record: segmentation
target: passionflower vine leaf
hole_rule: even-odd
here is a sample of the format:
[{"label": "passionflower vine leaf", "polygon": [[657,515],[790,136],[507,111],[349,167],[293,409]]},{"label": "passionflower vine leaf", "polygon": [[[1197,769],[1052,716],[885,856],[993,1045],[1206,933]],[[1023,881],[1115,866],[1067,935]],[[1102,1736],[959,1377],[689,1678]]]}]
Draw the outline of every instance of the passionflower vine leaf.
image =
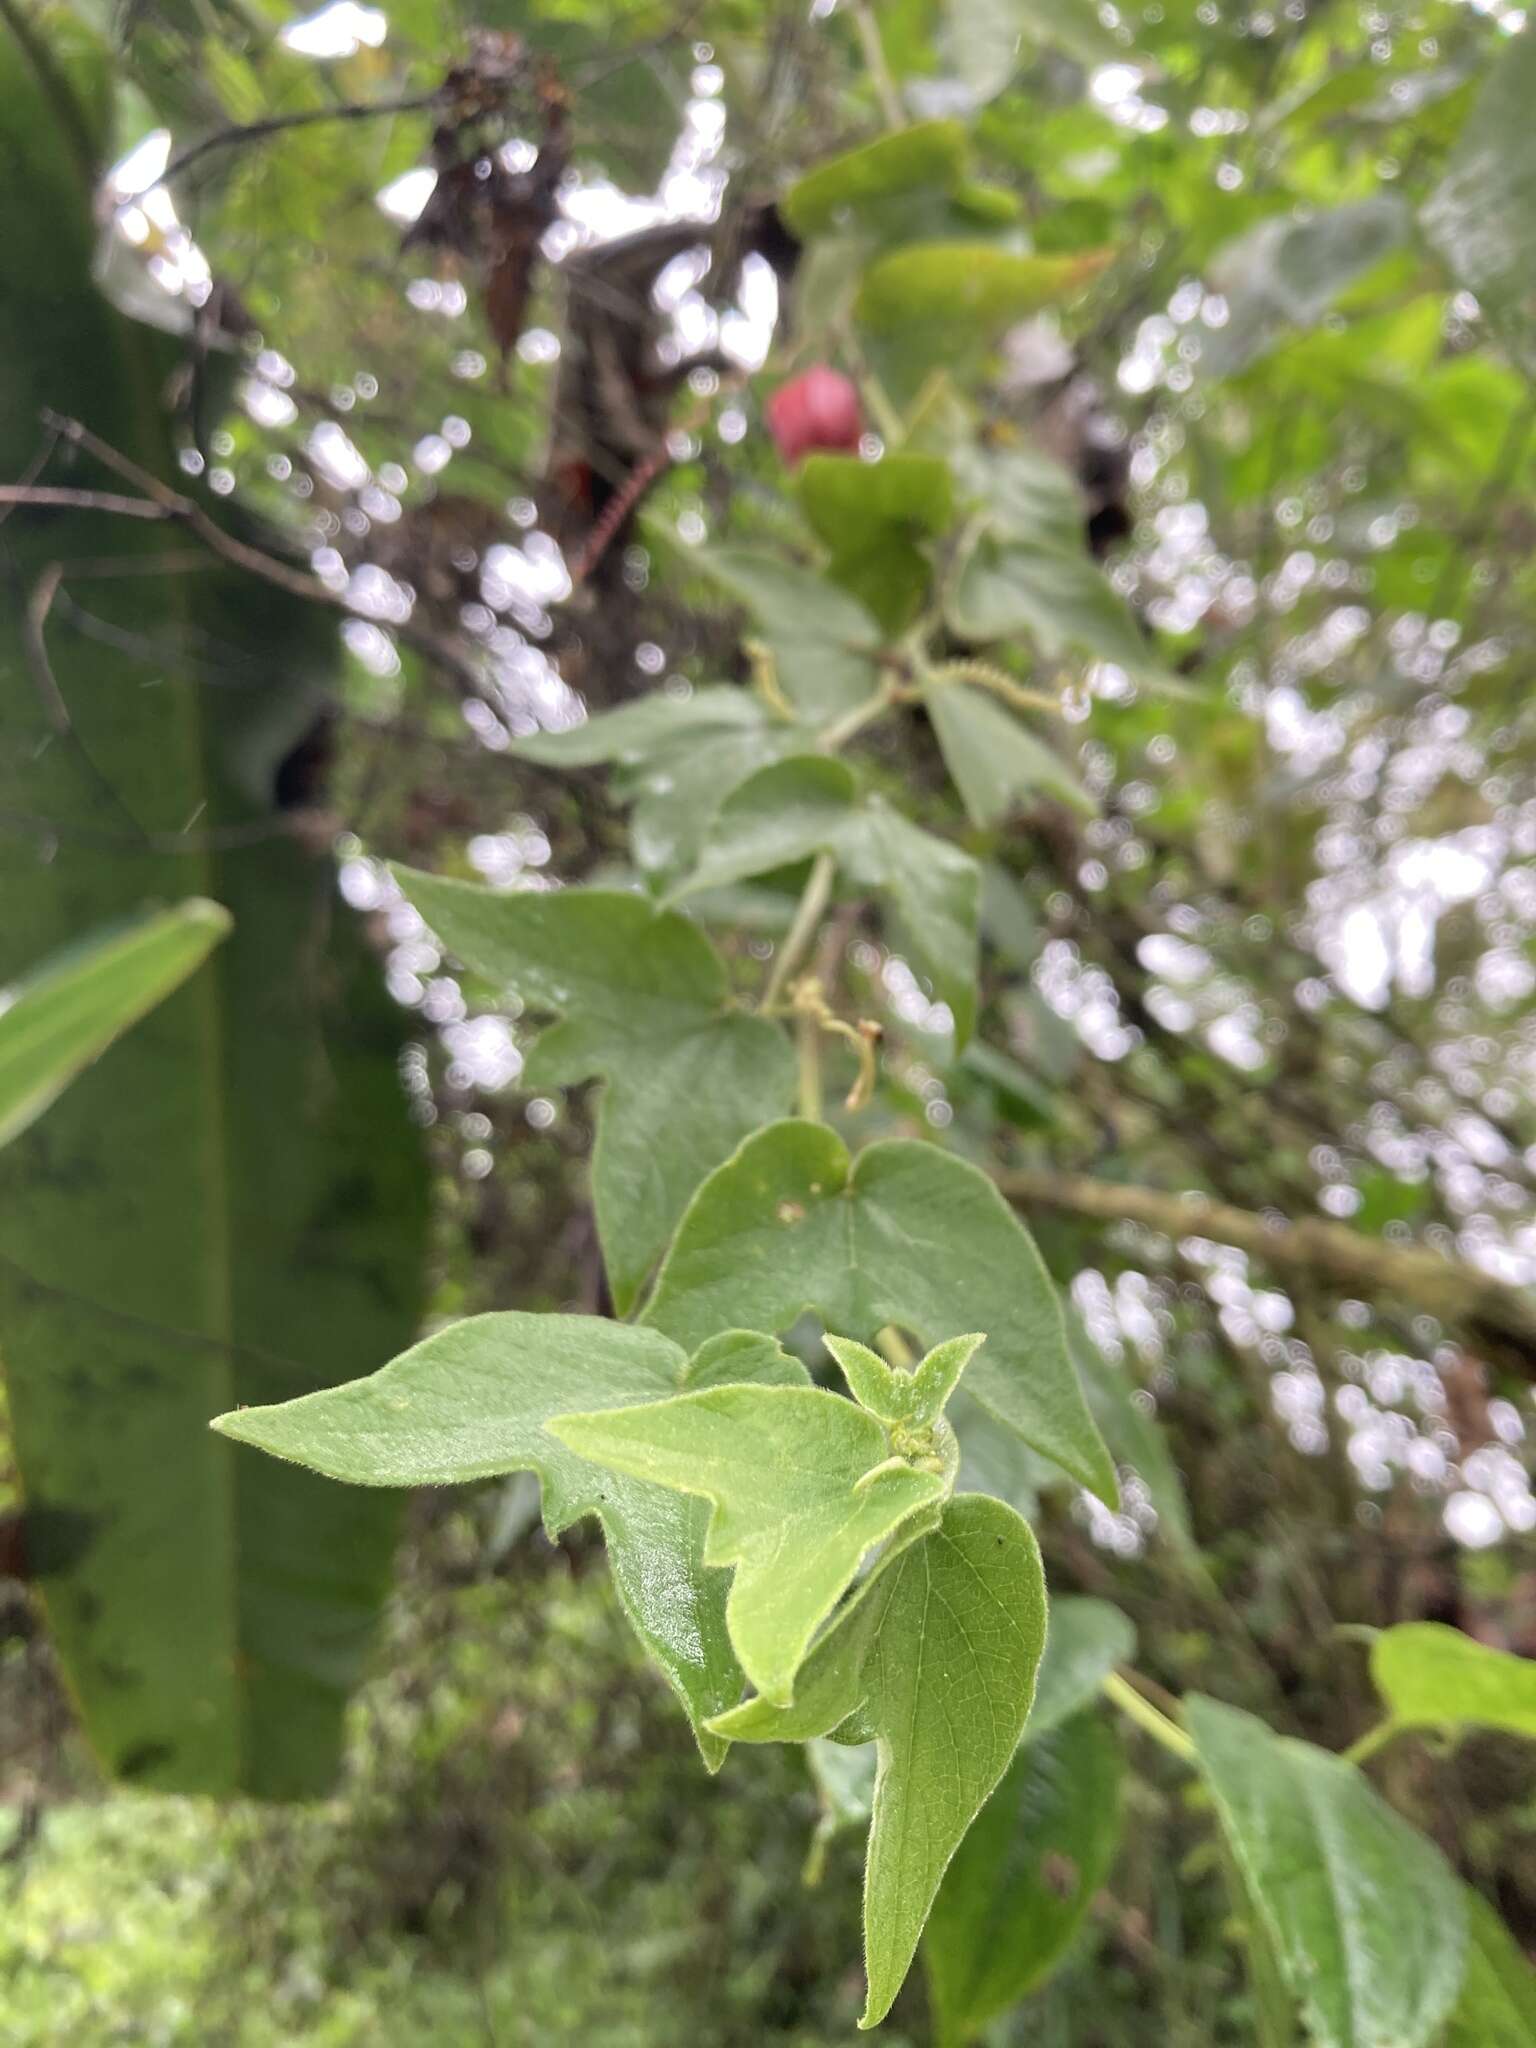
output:
[{"label": "passionflower vine leaf", "polygon": [[520,997],[529,1008],[565,1018],[540,1036],[523,1071],[529,1085],[559,1087],[601,1075],[607,1084],[599,1111],[592,1171],[597,1224],[615,1307],[628,1312],[696,1186],[754,1128],[785,1109],[793,1094],[793,1057],[779,1026],[731,1008],[724,968],[702,933],[686,919],[627,893],[582,889],[507,894],[402,868],[395,873],[408,898],[447,947],[477,973]]},{"label": "passionflower vine leaf", "polygon": [[725,1326],[784,1331],[806,1310],[834,1329],[868,1342],[893,1323],[931,1345],[980,1327],[989,1334],[967,1373],[966,1390],[1021,1437],[1111,1504],[1118,1498],[1114,1467],[1086,1406],[1068,1350],[1060,1301],[1029,1234],[981,1170],[920,1140],[883,1140],[851,1158],[841,1139],[825,1125],[790,1119],[757,1132],[699,1188],[682,1220],[645,1313],[645,1320],[691,1348]]},{"label": "passionflower vine leaf", "polygon": [[968,1040],[975,1020],[980,888],[980,867],[964,850],[912,824],[877,795],[865,795],[848,764],[822,755],[801,754],[760,769],[728,795],[711,822],[693,872],[673,891],[676,897],[722,888],[828,851],[853,887],[877,892],[893,918],[903,945],[951,1012],[958,1044]]},{"label": "passionflower vine leaf", "polygon": [[702,1724],[741,1695],[742,1671],[730,1644],[725,1614],[729,1577],[704,1562],[704,1503],[632,1477],[617,1477],[578,1455],[544,1426],[578,1394],[592,1410],[664,1402],[684,1389],[741,1381],[782,1388],[806,1387],[805,1369],[760,1334],[727,1330],[706,1344],[691,1362],[681,1347],[655,1332],[591,1317],[507,1312],[472,1317],[441,1330],[369,1376],[282,1404],[241,1409],[215,1419],[218,1432],[351,1484],[401,1487],[461,1482],[521,1470],[534,1471],[542,1483],[544,1523],[555,1536],[589,1513],[599,1517],[620,1599],[641,1642],[663,1670],[691,1718],[706,1764],[717,1769],[726,1745]]},{"label": "passionflower vine leaf", "polygon": [[812,1649],[787,1710],[760,1696],[714,1719],[711,1728],[740,1742],[804,1740],[824,1735],[877,1742],[878,1767],[866,1865],[864,1920],[868,1997],[860,2027],[878,2025],[900,1989],[945,1870],[972,1822],[1010,1764],[1029,1713],[1046,1632],[1045,1580],[1031,1530],[1009,1506],[984,1496],[958,1495],[946,1504],[939,1527],[905,1548],[848,1606]]},{"label": "passionflower vine leaf", "polygon": [[706,1564],[735,1567],[726,1613],[730,1637],[743,1669],[760,1694],[779,1706],[791,1703],[796,1676],[812,1638],[849,1586],[864,1558],[912,1515],[942,1498],[948,1483],[937,1456],[920,1465],[893,1455],[890,1435],[877,1418],[840,1396],[805,1387],[727,1386],[637,1408],[562,1415],[551,1420],[549,1432],[581,1456],[634,1479],[702,1497],[713,1504],[703,1551]]}]

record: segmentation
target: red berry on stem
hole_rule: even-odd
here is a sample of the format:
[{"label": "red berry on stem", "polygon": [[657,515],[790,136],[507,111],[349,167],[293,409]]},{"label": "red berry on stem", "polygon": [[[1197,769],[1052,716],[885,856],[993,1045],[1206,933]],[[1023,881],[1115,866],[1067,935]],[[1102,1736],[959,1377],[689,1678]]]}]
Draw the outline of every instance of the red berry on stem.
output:
[{"label": "red berry on stem", "polygon": [[783,462],[794,467],[806,454],[820,450],[856,452],[864,431],[858,391],[850,378],[826,365],[814,365],[779,388],[767,402],[765,419]]}]

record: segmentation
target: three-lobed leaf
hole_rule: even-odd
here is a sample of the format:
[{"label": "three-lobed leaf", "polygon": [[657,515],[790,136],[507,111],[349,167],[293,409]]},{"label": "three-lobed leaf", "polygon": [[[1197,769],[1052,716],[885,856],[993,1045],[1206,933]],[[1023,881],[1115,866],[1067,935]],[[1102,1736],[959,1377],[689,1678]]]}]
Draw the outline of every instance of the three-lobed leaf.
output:
[{"label": "three-lobed leaf", "polygon": [[194,898],[93,935],[47,959],[30,974],[0,990],[0,1146],[16,1137],[50,1106],[75,1075],[101,1055],[113,1041],[191,974],[232,927],[228,912],[207,899]]},{"label": "three-lobed leaf", "polygon": [[678,913],[656,909],[639,896],[603,890],[503,893],[402,868],[396,872],[406,894],[444,944],[471,968],[533,1007],[566,1019],[541,1035],[524,1071],[532,1086],[570,1085],[600,1074],[606,1081],[592,1163],[595,1214],[615,1307],[627,1312],[698,1184],[748,1133],[785,1108],[793,1090],[793,1059],[778,1026],[730,1008],[724,967],[700,931]]},{"label": "three-lobed leaf", "polygon": [[1437,1849],[1385,1804],[1362,1774],[1344,1759],[1303,1742],[1277,1736],[1252,1714],[1194,1695],[1185,1702],[1186,1723],[1234,1859],[1315,2048],[1425,2048],[1436,2040],[1458,1997],[1465,1969],[1467,1930],[1463,1890]]},{"label": "three-lobed leaf", "polygon": [[892,1458],[889,1435],[876,1416],[840,1396],[805,1387],[731,1386],[689,1394],[647,1407],[553,1417],[549,1432],[576,1452],[609,1470],[705,1499],[712,1505],[703,1554],[707,1565],[735,1567],[726,1613],[731,1642],[749,1680],[764,1698],[779,1706],[790,1704],[796,1675],[814,1634],[846,1591],[865,1557],[917,1512],[936,1503],[947,1489],[943,1474]]},{"label": "three-lobed leaf", "polygon": [[964,1494],[946,1504],[940,1527],[905,1548],[855,1600],[810,1653],[792,1707],[780,1710],[759,1697],[717,1718],[712,1727],[742,1741],[804,1740],[838,1731],[842,1739],[876,1741],[878,1763],[865,1875],[864,1923],[868,1997],[860,2027],[873,2027],[887,2014],[907,1972],[936,1893],[955,1851],[1011,1761],[1028,1716],[1045,1635],[1045,1594],[1038,1550],[1028,1526],[1004,1503]]},{"label": "three-lobed leaf", "polygon": [[541,1478],[545,1527],[555,1536],[588,1513],[599,1517],[620,1598],[634,1629],[683,1700],[710,1768],[718,1767],[725,1746],[701,1725],[740,1695],[742,1677],[726,1626],[727,1575],[704,1562],[704,1504],[662,1486],[614,1475],[578,1455],[545,1427],[577,1399],[590,1410],[666,1402],[686,1389],[747,1382],[774,1388],[805,1387],[806,1374],[768,1338],[735,1330],[717,1334],[690,1360],[681,1348],[657,1332],[591,1317],[503,1312],[470,1318],[429,1337],[370,1376],[278,1405],[235,1410],[213,1424],[222,1434],[353,1485],[401,1487],[455,1483],[528,1469]]},{"label": "three-lobed leaf", "polygon": [[983,1328],[988,1341],[969,1367],[966,1388],[1022,1438],[1108,1501],[1117,1498],[1114,1468],[1088,1412],[1068,1354],[1060,1300],[1030,1236],[980,1170],[919,1140],[882,1140],[852,1159],[839,1136],[824,1125],[789,1119],[756,1133],[699,1188],[676,1235],[644,1315],[647,1322],[691,1347],[725,1326],[784,1331],[806,1310],[818,1314],[826,1326],[870,1342],[889,1324],[908,1329],[927,1345]]}]

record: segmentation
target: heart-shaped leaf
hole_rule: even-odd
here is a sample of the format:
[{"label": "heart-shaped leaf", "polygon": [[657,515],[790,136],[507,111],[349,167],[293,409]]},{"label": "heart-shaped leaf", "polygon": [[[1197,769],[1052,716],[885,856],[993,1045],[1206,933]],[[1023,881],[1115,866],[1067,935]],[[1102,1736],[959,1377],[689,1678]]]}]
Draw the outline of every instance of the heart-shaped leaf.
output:
[{"label": "heart-shaped leaf", "polygon": [[983,829],[1002,823],[1022,802],[1041,794],[1082,813],[1092,814],[1098,806],[1061,756],[1027,729],[1017,717],[986,692],[962,683],[942,682],[925,692],[925,704],[949,772],[972,823]]},{"label": "heart-shaped leaf", "polygon": [[851,1159],[839,1136],[823,1125],[789,1119],[755,1134],[700,1188],[681,1224],[646,1311],[646,1320],[689,1346],[728,1326],[783,1331],[809,1309],[829,1327],[871,1342],[887,1324],[905,1327],[929,1344],[982,1327],[988,1342],[970,1367],[966,1388],[1026,1441],[1109,1501],[1117,1499],[1113,1466],[1086,1408],[1068,1355],[1060,1301],[1027,1232],[984,1173],[920,1140],[884,1140]]},{"label": "heart-shaped leaf", "polygon": [[779,688],[803,718],[817,724],[847,712],[873,694],[880,680],[875,658],[884,640],[880,626],[860,602],[825,578],[775,555],[741,547],[703,550],[687,559],[751,612],[775,658]]},{"label": "heart-shaped leaf", "polygon": [[517,757],[562,770],[609,764],[615,768],[614,795],[631,806],[631,845],[636,866],[649,874],[673,875],[694,861],[709,817],[724,796],[756,770],[806,742],[803,730],[771,715],[760,697],[745,689],[721,686],[700,689],[682,697],[659,691],[590,718],[580,725],[515,741],[508,750]]}]

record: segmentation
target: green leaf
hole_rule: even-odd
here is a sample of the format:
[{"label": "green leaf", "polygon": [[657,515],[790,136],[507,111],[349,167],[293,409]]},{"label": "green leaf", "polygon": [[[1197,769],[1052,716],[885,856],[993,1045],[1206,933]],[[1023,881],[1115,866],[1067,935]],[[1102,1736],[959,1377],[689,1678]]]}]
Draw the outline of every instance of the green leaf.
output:
[{"label": "green leaf", "polygon": [[950,459],[963,492],[981,505],[990,528],[1001,537],[1034,545],[1083,551],[1086,502],[1077,481],[1063,465],[1039,449],[1026,446],[1000,449],[981,448],[969,441],[958,448]]},{"label": "green leaf", "polygon": [[832,853],[854,888],[878,890],[888,899],[916,967],[930,978],[936,994],[952,1011],[957,1042],[963,1044],[973,1028],[976,1000],[980,874],[975,862],[959,849],[914,825],[877,796],[859,800],[859,782],[848,765],[825,756],[795,756],[756,773],[720,807],[705,839],[698,866],[677,891],[678,895],[715,889],[801,861],[823,850]]},{"label": "green leaf", "polygon": [[1087,67],[1130,61],[1130,54],[1102,25],[1089,0],[988,0],[949,0],[942,43],[949,64],[978,107],[992,99],[1009,84],[1023,65],[1025,44],[1053,46]]},{"label": "green leaf", "polygon": [[1439,1623],[1401,1623],[1380,1633],[1371,1646],[1371,1675],[1394,1724],[1403,1727],[1486,1727],[1536,1739],[1536,1663],[1479,1643],[1459,1630]]},{"label": "green leaf", "polygon": [[914,245],[878,257],[866,272],[856,300],[856,317],[875,334],[901,335],[914,327],[929,330],[936,340],[941,333],[958,333],[964,340],[995,334],[1016,320],[1074,298],[1103,267],[1105,259],[1098,251],[1069,255],[1022,255],[988,242],[949,241]]},{"label": "green leaf", "polygon": [[716,548],[690,554],[687,559],[751,611],[774,656],[780,690],[804,718],[814,723],[828,722],[866,700],[879,686],[879,670],[873,658],[884,639],[879,624],[862,605],[827,579],[779,557],[742,548]]},{"label": "green leaf", "polygon": [[709,1767],[717,1769],[725,1748],[701,1723],[739,1697],[742,1675],[726,1630],[727,1576],[704,1562],[704,1506],[661,1486],[613,1476],[566,1447],[545,1425],[577,1396],[595,1410],[666,1402],[682,1390],[748,1381],[774,1389],[805,1388],[805,1370],[756,1333],[724,1332],[693,1358],[658,1333],[591,1317],[506,1312],[473,1317],[435,1334],[368,1377],[276,1406],[239,1409],[213,1424],[224,1435],[352,1485],[408,1487],[449,1484],[529,1469],[542,1481],[544,1525],[555,1536],[589,1513],[600,1519],[619,1597],[637,1634],[683,1701]]},{"label": "green leaf", "polygon": [[856,1739],[878,1742],[878,1771],[866,1867],[864,1916],[868,1999],[860,2027],[878,2025],[900,1989],[945,1869],[1012,1757],[1028,1714],[1045,1632],[1045,1595],[1038,1550],[1028,1526],[1005,1504],[980,1496],[959,1495],[946,1505],[941,1526],[904,1550],[823,1636],[806,1663],[794,1706],[786,1711],[758,1698],[717,1718],[717,1731],[741,1741],[803,1740],[855,1724]]},{"label": "green leaf", "polygon": [[0,1146],[14,1138],[55,1101],[74,1076],[100,1056],[112,1042],[193,972],[231,928],[228,912],[206,899],[191,899],[173,908],[151,913],[57,953],[27,976],[0,991]]},{"label": "green leaf", "polygon": [[1536,1973],[1491,1906],[1468,1886],[1463,1891],[1470,1935],[1465,1982],[1439,2048],[1529,2048],[1536,2039]]},{"label": "green leaf", "polygon": [[1300,218],[1289,212],[1263,221],[1219,251],[1210,264],[1211,283],[1227,302],[1227,324],[1201,335],[1201,359],[1204,370],[1212,376],[1230,376],[1271,346],[1285,326],[1310,327],[1320,320],[1339,295],[1401,245],[1411,219],[1404,202],[1389,192]]},{"label": "green leaf", "polygon": [[[337,898],[331,854],[274,806],[274,781],[338,681],[336,617],[205,558],[190,565],[184,532],[84,509],[16,508],[3,529],[8,598],[0,617],[0,987],[82,938],[191,895],[225,905],[234,929],[197,971],[78,1076],[51,1109],[0,1151],[0,1347],[7,1382],[7,1433],[23,1496],[21,1536],[71,1702],[104,1771],[144,1789],[285,1799],[321,1796],[335,1780],[347,1693],[370,1659],[399,1526],[397,1500],[345,1494],[308,1474],[234,1456],[205,1426],[217,1409],[307,1391],[408,1343],[419,1321],[427,1184],[420,1137],[403,1115],[398,1066],[405,1016],[382,989],[377,955]],[[0,301],[0,477],[21,478],[52,448],[43,482],[112,487],[105,468],[40,427],[44,406],[79,419],[155,476],[176,479],[184,425],[161,410],[182,346],[116,312],[94,278],[96,176],[114,154],[104,125],[116,95],[103,45],[79,66],[84,32],[56,15],[25,37],[0,28],[0,235],[8,270]],[[46,621],[47,691],[26,615],[61,564],[67,575]],[[209,360],[209,427],[219,423],[221,368]],[[218,523],[240,533],[240,511],[219,502]],[[191,309],[156,290],[161,310]]]},{"label": "green leaf", "polygon": [[921,536],[945,533],[954,514],[953,480],[949,465],[936,455],[893,452],[871,463],[848,455],[813,454],[804,461],[796,485],[808,519],[820,539],[834,551],[848,548],[850,529],[898,528]]},{"label": "green leaf", "polygon": [[959,2048],[976,2039],[988,2023],[1039,1986],[1061,1962],[1110,1868],[1120,1837],[1122,1756],[1117,1738],[1097,1715],[1082,1712],[1038,1740],[1026,1741],[954,1857],[935,1901],[922,1943],[940,2048]]},{"label": "green leaf", "polygon": [[1436,2040],[1461,1987],[1466,1955],[1466,1914],[1461,1887],[1436,1849],[1387,1806],[1353,1765],[1309,1744],[1277,1736],[1254,1716],[1197,1695],[1185,1702],[1186,1723],[1240,1873],[1273,1943],[1277,1961],[1317,2048],[1423,2048]]},{"label": "green leaf", "polygon": [[627,1313],[695,1188],[745,1134],[784,1108],[793,1090],[793,1060],[782,1032],[769,1021],[729,1009],[725,970],[701,932],[684,918],[631,895],[594,890],[505,893],[400,868],[400,885],[435,933],[466,965],[537,1009],[565,1013],[567,1021],[543,1033],[524,1071],[530,1086],[562,1086],[599,1074],[606,1080],[593,1159],[594,1206],[615,1307]]},{"label": "green leaf", "polygon": [[1536,33],[1529,27],[1496,47],[1489,70],[1443,178],[1421,211],[1423,229],[1455,278],[1473,292],[1516,362],[1529,374],[1536,374],[1536,129],[1530,114],[1536,99]]},{"label": "green leaf", "polygon": [[1046,1646],[1025,1740],[1033,1742],[1047,1735],[1095,1699],[1106,1676],[1135,1653],[1136,1631],[1127,1615],[1107,1601],[1083,1596],[1052,1599]]},{"label": "green leaf", "polygon": [[985,829],[1001,823],[1025,800],[1039,793],[1066,804],[1082,814],[1091,814],[1097,809],[1093,799],[1059,755],[1030,732],[1016,716],[985,691],[959,682],[943,682],[926,689],[924,701],[947,767],[972,824]]},{"label": "green leaf", "polygon": [[809,1642],[848,1587],[864,1558],[913,1514],[943,1497],[943,1473],[893,1460],[891,1438],[874,1415],[838,1396],[810,1388],[726,1387],[682,1396],[647,1408],[601,1414],[567,1413],[550,1422],[551,1433],[589,1460],[637,1479],[703,1497],[713,1505],[703,1552],[706,1564],[735,1568],[726,1612],[731,1641],[749,1681],[771,1703],[788,1706]]},{"label": "green leaf", "polygon": [[829,575],[866,605],[889,632],[907,625],[920,607],[930,579],[930,565],[919,544],[947,530],[953,515],[953,485],[949,465],[935,456],[889,452],[873,464],[851,456],[811,455],[800,468],[797,488],[809,522],[830,552]]},{"label": "green leaf", "polygon": [[947,119],[911,125],[818,165],[792,185],[780,205],[794,233],[804,238],[858,225],[872,209],[883,212],[879,204],[906,193],[922,195],[953,190],[963,175],[969,141],[963,124]]},{"label": "green leaf", "polygon": [[772,718],[760,698],[745,689],[721,686],[698,689],[684,698],[657,691],[563,731],[513,742],[509,754],[554,768],[572,769],[613,764],[613,795],[632,807],[631,844],[636,866],[648,874],[672,875],[694,862],[708,819],[723,797],[756,770],[805,742],[805,734],[790,723]]},{"label": "green leaf", "polygon": [[983,532],[966,551],[945,598],[945,617],[953,632],[968,642],[981,645],[1027,633],[1049,658],[1071,647],[1092,658],[1113,662],[1137,675],[1159,668],[1157,656],[1123,600],[1084,548],[1005,541]]},{"label": "green leaf", "polygon": [[925,1344],[983,1327],[988,1342],[969,1368],[966,1388],[1029,1443],[1109,1501],[1116,1498],[1113,1467],[1091,1421],[1068,1356],[1059,1298],[1026,1231],[983,1172],[919,1140],[888,1140],[867,1148],[853,1162],[839,1136],[824,1126],[791,1119],[756,1134],[699,1189],[673,1242],[645,1319],[691,1348],[724,1326],[783,1330],[809,1309],[829,1327],[871,1342],[887,1324],[909,1329]]}]

